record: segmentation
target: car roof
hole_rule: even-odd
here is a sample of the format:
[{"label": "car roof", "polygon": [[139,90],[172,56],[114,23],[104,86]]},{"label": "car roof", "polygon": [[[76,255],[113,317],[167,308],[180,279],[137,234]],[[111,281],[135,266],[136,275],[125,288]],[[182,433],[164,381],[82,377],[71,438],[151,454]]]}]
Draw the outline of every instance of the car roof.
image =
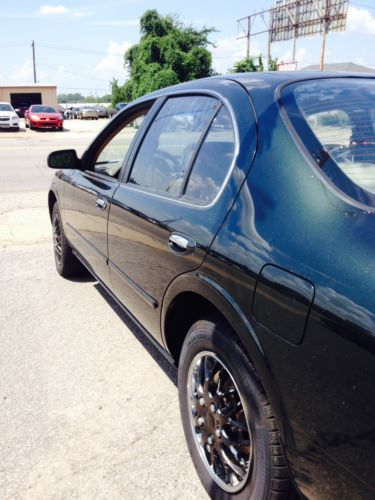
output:
[{"label": "car roof", "polygon": [[248,90],[252,95],[252,91],[260,91],[264,94],[270,93],[274,95],[275,89],[284,84],[301,81],[332,78],[375,78],[374,74],[370,73],[339,72],[293,71],[287,72],[281,71],[275,71],[271,72],[259,72],[239,73],[216,76],[194,80],[161,89],[145,95],[133,102],[141,102],[153,98],[157,98],[169,94],[177,93],[181,91],[219,89],[221,85],[227,81],[237,82]]}]

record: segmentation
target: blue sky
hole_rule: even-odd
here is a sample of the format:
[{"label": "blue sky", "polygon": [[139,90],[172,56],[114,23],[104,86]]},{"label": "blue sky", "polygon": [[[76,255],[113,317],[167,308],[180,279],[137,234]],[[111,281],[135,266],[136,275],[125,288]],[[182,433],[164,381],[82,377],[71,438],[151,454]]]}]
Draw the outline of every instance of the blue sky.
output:
[{"label": "blue sky", "polygon": [[[218,30],[209,37],[215,45],[213,49],[213,66],[218,72],[223,73],[246,54],[246,39],[237,40],[238,30],[237,19],[272,6],[273,0],[253,0],[246,3],[242,0],[221,1],[217,0],[191,0],[180,2],[165,0],[154,2],[147,0],[79,0],[38,1],[34,0],[1,0],[0,61],[0,85],[33,83],[32,53],[31,42],[35,39],[37,70],[37,80],[41,83],[54,83],[58,85],[58,93],[79,92],[85,94],[102,95],[109,92],[109,82],[114,76],[122,83],[126,78],[122,56],[125,50],[139,40],[139,19],[146,9],[155,8],[162,14],[177,14],[182,22],[198,27],[213,26]],[[326,47],[326,62],[353,62],[375,68],[375,0],[358,0],[358,3],[350,1],[346,32],[328,35]],[[299,68],[319,63],[320,51],[320,37],[302,38],[297,41],[297,58]],[[292,41],[273,43],[271,55],[285,62],[291,60]],[[266,54],[268,40],[263,36],[251,39],[251,55]]]}]

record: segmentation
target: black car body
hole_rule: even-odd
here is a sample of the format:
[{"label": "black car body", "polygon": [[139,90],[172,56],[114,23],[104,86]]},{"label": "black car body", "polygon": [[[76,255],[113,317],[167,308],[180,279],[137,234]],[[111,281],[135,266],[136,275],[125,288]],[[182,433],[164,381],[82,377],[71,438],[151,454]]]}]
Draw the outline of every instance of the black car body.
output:
[{"label": "black car body", "polygon": [[22,104],[16,107],[15,106],[15,111],[20,118],[23,118],[25,114],[25,111],[29,109],[30,105],[31,104],[26,103],[22,103]]},{"label": "black car body", "polygon": [[[184,428],[200,477],[211,495],[238,495],[246,482],[245,497],[266,499],[264,486],[258,491],[257,477],[263,474],[284,499],[289,493],[288,474],[299,492],[309,498],[334,499],[375,497],[374,451],[375,421],[375,313],[375,180],[373,152],[375,79],[366,76],[283,73],[243,74],[201,80],[158,91],[126,106],[96,138],[80,160],[73,151],[52,153],[48,165],[58,169],[49,194],[49,209],[54,226],[57,269],[71,249],[176,366],[195,357],[189,368],[179,367],[180,392],[186,392],[186,379],[195,396],[188,396],[181,409],[192,398],[193,418]],[[249,399],[257,390],[245,387],[231,359],[240,359],[243,352],[251,365],[253,385],[261,388],[263,406],[267,405],[270,457],[265,469],[257,462],[263,452],[252,419],[256,413]],[[240,431],[233,427],[216,428],[225,412],[203,386],[210,379],[217,396],[220,373],[232,376],[232,393],[238,391],[237,405],[246,407]],[[246,432],[254,454],[244,445],[233,445],[228,432]],[[212,324],[216,325],[204,358],[197,356],[198,348]],[[365,121],[368,140],[350,141],[354,128]],[[124,124],[145,117],[126,145]],[[196,374],[204,364],[216,363],[216,380]],[[239,345],[238,353],[227,357],[222,345]],[[189,335],[196,344],[189,359]],[[191,377],[201,377],[202,385],[191,383]],[[210,418],[205,398],[212,397]],[[216,328],[222,344],[214,344]],[[344,130],[344,135],[336,140],[336,130]],[[203,390],[201,399],[194,393]]]}]

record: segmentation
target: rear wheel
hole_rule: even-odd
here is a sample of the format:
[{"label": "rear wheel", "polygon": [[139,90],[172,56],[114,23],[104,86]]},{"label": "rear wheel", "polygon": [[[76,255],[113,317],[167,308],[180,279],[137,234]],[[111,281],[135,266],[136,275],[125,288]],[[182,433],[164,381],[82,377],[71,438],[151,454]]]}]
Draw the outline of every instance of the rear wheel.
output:
[{"label": "rear wheel", "polygon": [[55,202],[52,212],[52,225],[53,237],[54,253],[56,268],[59,274],[64,277],[70,277],[76,275],[81,274],[84,268],[80,261],[74,255],[65,234],[62,223],[59,208],[57,202]]},{"label": "rear wheel", "polygon": [[180,408],[186,440],[198,475],[211,498],[247,500],[286,499],[295,497],[273,412],[257,374],[230,327],[218,318],[210,318],[195,323],[190,329],[184,343],[180,358],[178,377]]}]

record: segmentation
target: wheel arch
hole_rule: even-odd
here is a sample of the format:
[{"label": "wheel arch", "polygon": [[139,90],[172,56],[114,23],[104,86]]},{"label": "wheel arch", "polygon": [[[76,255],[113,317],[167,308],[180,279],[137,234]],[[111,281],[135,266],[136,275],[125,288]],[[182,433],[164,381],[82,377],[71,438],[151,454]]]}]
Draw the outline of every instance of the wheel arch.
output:
[{"label": "wheel arch", "polygon": [[[205,316],[212,314],[218,314],[230,325],[251,359],[255,358],[253,363],[265,363],[265,355],[254,330],[245,315],[236,302],[215,280],[200,272],[195,271],[178,276],[168,287],[163,300],[161,316],[161,326],[163,341],[168,351],[178,365],[178,359],[184,339],[191,324]],[[192,320],[183,316],[187,309]],[[176,337],[176,326],[180,326],[179,333]],[[182,327],[186,325],[187,329]]]},{"label": "wheel arch", "polygon": [[48,194],[48,204],[50,219],[52,222],[52,212],[54,204],[58,201],[57,196],[53,189],[50,189],[49,193]]},{"label": "wheel arch", "polygon": [[[214,314],[218,315],[230,325],[238,341],[246,353],[254,367],[259,377],[274,410],[280,432],[286,438],[294,440],[292,436],[290,424],[281,399],[265,353],[252,325],[234,299],[216,282],[198,271],[194,271],[180,276],[173,281],[165,294],[162,306],[161,322],[162,336],[164,344],[177,366],[182,346],[191,325],[199,319]],[[187,309],[189,313],[189,318],[185,318]]]}]

